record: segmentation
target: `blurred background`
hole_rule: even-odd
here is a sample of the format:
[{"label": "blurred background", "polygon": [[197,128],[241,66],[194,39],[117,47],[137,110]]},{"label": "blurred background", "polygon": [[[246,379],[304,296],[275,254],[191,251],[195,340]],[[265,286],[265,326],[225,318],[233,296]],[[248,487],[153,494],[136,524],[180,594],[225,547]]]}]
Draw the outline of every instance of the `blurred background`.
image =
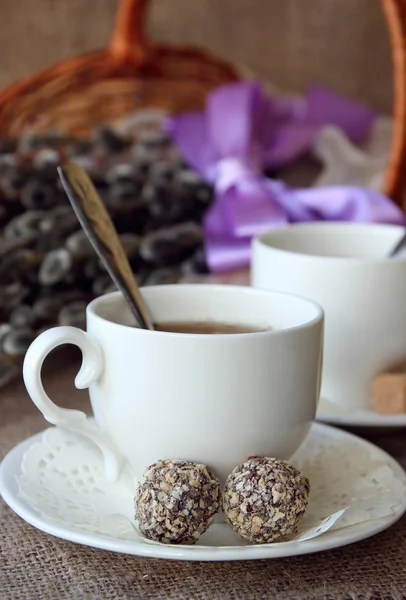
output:
[{"label": "blurred background", "polygon": [[[322,188],[328,185],[352,185],[369,191],[383,191],[399,204],[405,171],[401,160],[388,162],[393,130],[402,138],[406,124],[392,123],[393,79],[389,32],[382,7],[400,7],[394,0],[149,0],[0,0],[0,322],[0,383],[19,371],[25,351],[38,333],[57,324],[85,327],[85,307],[91,299],[115,288],[84,234],[61,187],[56,166],[69,161],[81,163],[89,173],[116,226],[139,285],[151,285],[185,280],[248,283],[250,238],[243,240],[249,250],[240,268],[223,268],[216,274],[208,258],[209,237],[203,223],[218,199],[216,183],[187,151],[195,130],[193,126],[180,138],[167,128],[163,115],[182,119],[190,110],[208,111],[207,95],[239,78],[244,81],[236,95],[252,77],[260,81],[274,113],[266,118],[273,128],[268,143],[272,151],[286,136],[292,147],[281,162],[264,161],[254,176],[280,180],[289,186]],[[230,111],[227,105],[229,140],[244,114]],[[155,118],[140,117],[140,109],[159,107],[164,112]],[[245,122],[249,122],[250,149],[257,143],[253,114]],[[316,101],[310,111],[309,85],[319,84]],[[224,120],[219,119],[218,138],[226,139]],[[181,45],[182,49],[155,45],[157,41]],[[211,51],[211,56],[195,52],[189,45]],[[399,141],[397,153],[406,156],[405,142]],[[395,179],[384,177],[394,163]],[[54,70],[41,74],[42,70],[66,60]],[[315,210],[312,219],[330,219]],[[198,135],[194,145],[204,144],[205,135]],[[148,7],[146,23],[142,25],[144,7]],[[243,109],[253,111],[254,101]],[[98,49],[100,54],[82,56]],[[296,137],[301,150],[295,152]],[[228,224],[223,222],[226,240]]]},{"label": "blurred background", "polygon": [[[319,81],[355,99],[365,101],[381,111],[390,112],[392,104],[392,74],[389,47],[389,38],[380,2],[374,0],[152,0],[149,7],[148,30],[152,39],[201,45],[235,64],[243,66],[282,89],[302,92],[311,81]],[[0,46],[2,50],[0,65],[0,87],[45,67],[58,60],[103,47],[109,39],[117,7],[115,0],[0,0]]]}]

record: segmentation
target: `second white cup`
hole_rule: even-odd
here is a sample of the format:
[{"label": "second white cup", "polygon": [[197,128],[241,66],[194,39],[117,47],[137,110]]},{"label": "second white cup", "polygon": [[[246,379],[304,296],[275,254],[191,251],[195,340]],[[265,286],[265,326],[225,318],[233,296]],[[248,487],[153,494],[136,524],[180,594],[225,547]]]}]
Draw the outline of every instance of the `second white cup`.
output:
[{"label": "second white cup", "polygon": [[374,375],[406,360],[406,258],[392,259],[386,257],[404,233],[404,228],[399,226],[341,223],[314,223],[294,225],[268,232],[253,241],[252,276],[252,285],[257,288],[270,289],[301,295],[319,303],[325,311],[325,337],[322,397],[348,410],[370,408],[370,385]]}]

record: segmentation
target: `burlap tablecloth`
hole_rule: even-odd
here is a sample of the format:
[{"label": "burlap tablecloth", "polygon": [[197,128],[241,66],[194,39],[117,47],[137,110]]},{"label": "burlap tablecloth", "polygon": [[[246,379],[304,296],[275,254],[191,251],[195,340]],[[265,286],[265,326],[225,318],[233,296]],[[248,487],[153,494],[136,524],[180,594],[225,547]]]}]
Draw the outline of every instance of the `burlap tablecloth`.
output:
[{"label": "burlap tablecloth", "polygon": [[[294,599],[325,600],[370,599],[406,599],[406,517],[385,532],[367,540],[341,549],[306,556],[285,559],[223,563],[190,563],[141,558],[112,553],[80,546],[42,533],[20,519],[0,499],[0,600],[61,600],[174,599],[179,600]],[[20,380],[0,391],[0,458],[14,445],[45,427],[44,419],[30,402]],[[77,356],[63,367],[64,358],[61,354],[46,370],[45,386],[50,396],[63,406],[89,408],[86,392],[77,392],[73,386],[73,376],[78,364]],[[369,433],[369,439],[387,450],[406,467],[406,432],[388,432],[384,435]]]}]

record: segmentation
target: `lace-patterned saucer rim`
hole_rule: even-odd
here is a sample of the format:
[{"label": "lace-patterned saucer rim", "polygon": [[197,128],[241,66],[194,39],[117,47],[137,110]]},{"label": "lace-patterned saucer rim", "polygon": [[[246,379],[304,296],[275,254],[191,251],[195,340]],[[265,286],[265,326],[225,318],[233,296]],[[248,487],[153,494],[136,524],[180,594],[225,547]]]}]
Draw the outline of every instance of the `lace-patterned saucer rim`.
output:
[{"label": "lace-patterned saucer rim", "polygon": [[371,410],[362,410],[346,411],[337,407],[331,402],[321,398],[316,417],[318,421],[332,425],[341,426],[385,429],[406,428],[406,413],[393,415],[382,415]]},{"label": "lace-patterned saucer rim", "polygon": [[[179,547],[159,545],[149,545],[141,542],[124,540],[79,530],[72,527],[52,523],[43,518],[37,511],[18,495],[17,475],[20,471],[23,455],[31,445],[41,440],[42,432],[20,443],[7,454],[0,465],[0,494],[11,509],[25,521],[44,532],[68,541],[96,548],[132,555],[176,560],[199,561],[213,561],[256,560],[270,558],[279,558],[314,553],[344,546],[365,539],[386,529],[399,520],[406,510],[406,496],[403,502],[392,515],[349,526],[343,529],[332,530],[319,537],[302,542],[290,542],[281,544],[258,546],[197,546]],[[314,422],[310,435],[314,434],[327,435],[338,441],[354,441],[370,456],[371,461],[378,460],[384,461],[393,471],[397,479],[406,484],[406,473],[392,457],[376,446],[354,435],[333,427]],[[228,527],[224,524],[219,524],[220,539]]]}]

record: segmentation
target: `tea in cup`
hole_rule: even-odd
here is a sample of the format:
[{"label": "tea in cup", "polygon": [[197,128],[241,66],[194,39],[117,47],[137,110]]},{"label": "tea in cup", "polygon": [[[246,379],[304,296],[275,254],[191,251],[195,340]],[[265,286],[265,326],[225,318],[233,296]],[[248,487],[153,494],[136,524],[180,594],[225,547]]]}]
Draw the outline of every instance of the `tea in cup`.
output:
[{"label": "tea in cup", "polygon": [[[126,463],[140,480],[146,467],[160,459],[186,459],[210,465],[222,483],[236,465],[254,454],[289,459],[305,439],[315,416],[319,394],[323,335],[323,310],[314,302],[286,294],[241,287],[193,284],[146,287],[141,291],[154,323],[161,324],[158,331],[135,328],[132,316],[120,292],[109,294],[92,301],[87,308],[87,332],[73,327],[57,327],[42,333],[33,343],[26,354],[23,371],[25,383],[32,400],[50,423],[76,430],[94,441],[104,455],[107,478],[115,481]],[[59,408],[47,396],[41,383],[40,373],[43,360],[53,348],[66,343],[76,344],[83,352],[83,363],[75,382],[78,388],[88,388],[96,424],[79,411]]]}]

